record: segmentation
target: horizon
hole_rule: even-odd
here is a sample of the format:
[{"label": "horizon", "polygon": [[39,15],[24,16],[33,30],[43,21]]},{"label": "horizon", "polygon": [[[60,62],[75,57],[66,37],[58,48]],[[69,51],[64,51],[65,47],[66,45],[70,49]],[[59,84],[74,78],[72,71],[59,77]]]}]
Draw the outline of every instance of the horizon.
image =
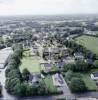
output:
[{"label": "horizon", "polygon": [[27,14],[21,15],[17,14],[15,15],[0,15],[0,17],[42,17],[51,16],[49,17],[55,16],[53,17],[58,16],[56,17],[61,16],[73,16],[71,17],[76,16],[89,16],[87,15],[93,16],[97,16],[98,14],[98,13],[85,13],[87,14],[83,13],[85,14],[81,13],[77,13],[73,14],[33,14],[35,15],[31,14]]}]

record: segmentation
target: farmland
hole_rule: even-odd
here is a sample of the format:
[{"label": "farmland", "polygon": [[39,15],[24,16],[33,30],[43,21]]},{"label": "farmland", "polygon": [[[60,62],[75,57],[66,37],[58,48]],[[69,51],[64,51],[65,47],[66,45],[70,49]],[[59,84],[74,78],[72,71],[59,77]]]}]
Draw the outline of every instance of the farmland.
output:
[{"label": "farmland", "polygon": [[75,38],[76,43],[77,43],[84,46],[85,47],[89,50],[90,50],[94,53],[98,55],[98,38],[96,37],[94,37],[82,35],[82,36]]}]

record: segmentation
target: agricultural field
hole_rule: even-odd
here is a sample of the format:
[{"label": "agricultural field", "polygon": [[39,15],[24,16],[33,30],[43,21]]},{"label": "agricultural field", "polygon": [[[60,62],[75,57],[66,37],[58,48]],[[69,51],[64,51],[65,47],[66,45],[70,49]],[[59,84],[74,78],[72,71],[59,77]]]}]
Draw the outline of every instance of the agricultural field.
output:
[{"label": "agricultural field", "polygon": [[76,43],[77,43],[84,46],[85,47],[89,50],[90,50],[96,54],[98,55],[98,38],[96,37],[88,36],[82,35],[82,36],[75,38]]},{"label": "agricultural field", "polygon": [[40,65],[38,61],[39,61],[39,58],[36,56],[27,56],[27,52],[26,54],[25,52],[21,62],[20,68],[21,72],[24,68],[27,68],[31,73],[36,72],[40,72],[41,70],[41,69]]}]

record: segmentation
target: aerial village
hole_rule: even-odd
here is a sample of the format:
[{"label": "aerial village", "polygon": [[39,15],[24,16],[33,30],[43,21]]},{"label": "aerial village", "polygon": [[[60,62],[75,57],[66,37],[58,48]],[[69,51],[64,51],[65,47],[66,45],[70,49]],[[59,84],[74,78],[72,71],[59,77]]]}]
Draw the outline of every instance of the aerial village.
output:
[{"label": "aerial village", "polygon": [[[53,96],[53,100],[97,100],[98,96],[98,43],[97,45],[98,39],[98,31],[97,26],[98,22],[96,22],[93,17],[93,21],[91,21],[89,17],[82,19],[78,20],[74,19],[74,21],[71,19],[67,20],[62,17],[56,17],[55,20],[51,18],[47,20],[40,19],[37,23],[33,18],[27,18],[23,20],[18,18],[11,20],[12,19],[6,20],[4,20],[0,26],[0,56],[0,78],[3,77],[1,83],[1,97],[3,96],[2,93],[3,94],[2,90],[6,90],[6,93],[9,93],[10,95],[22,97],[25,96],[25,97],[40,96]],[[10,100],[10,98],[12,97],[8,96]],[[56,21],[59,20],[61,21]],[[92,48],[91,46],[92,43]]]}]

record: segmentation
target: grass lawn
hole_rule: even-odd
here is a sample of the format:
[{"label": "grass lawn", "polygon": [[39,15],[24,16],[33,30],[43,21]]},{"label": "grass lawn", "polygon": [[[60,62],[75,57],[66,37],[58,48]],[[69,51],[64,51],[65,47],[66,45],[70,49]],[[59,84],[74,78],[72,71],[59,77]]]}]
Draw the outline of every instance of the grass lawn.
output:
[{"label": "grass lawn", "polygon": [[[22,60],[22,62],[20,66],[20,68],[21,72],[24,68],[27,68],[31,73],[36,72],[40,72],[41,68],[40,66],[38,57],[34,56],[32,56],[30,57],[25,55]],[[25,53],[24,52],[24,54],[25,54]]]},{"label": "grass lawn", "polygon": [[79,44],[83,45],[84,46],[89,50],[90,50],[96,54],[98,55],[98,38],[96,37],[94,37],[82,35],[82,36],[75,38],[75,41]]},{"label": "grass lawn", "polygon": [[88,74],[81,74],[84,81],[89,91],[98,91],[98,87],[97,87],[95,82],[92,80]]},{"label": "grass lawn", "polygon": [[49,75],[44,79],[46,86],[50,92],[57,92],[57,89],[53,84],[52,76]]},{"label": "grass lawn", "polygon": [[40,72],[41,68],[39,64],[38,59],[37,57],[23,57],[21,66],[20,67],[21,72],[24,68],[27,68],[31,73],[36,72]]}]

